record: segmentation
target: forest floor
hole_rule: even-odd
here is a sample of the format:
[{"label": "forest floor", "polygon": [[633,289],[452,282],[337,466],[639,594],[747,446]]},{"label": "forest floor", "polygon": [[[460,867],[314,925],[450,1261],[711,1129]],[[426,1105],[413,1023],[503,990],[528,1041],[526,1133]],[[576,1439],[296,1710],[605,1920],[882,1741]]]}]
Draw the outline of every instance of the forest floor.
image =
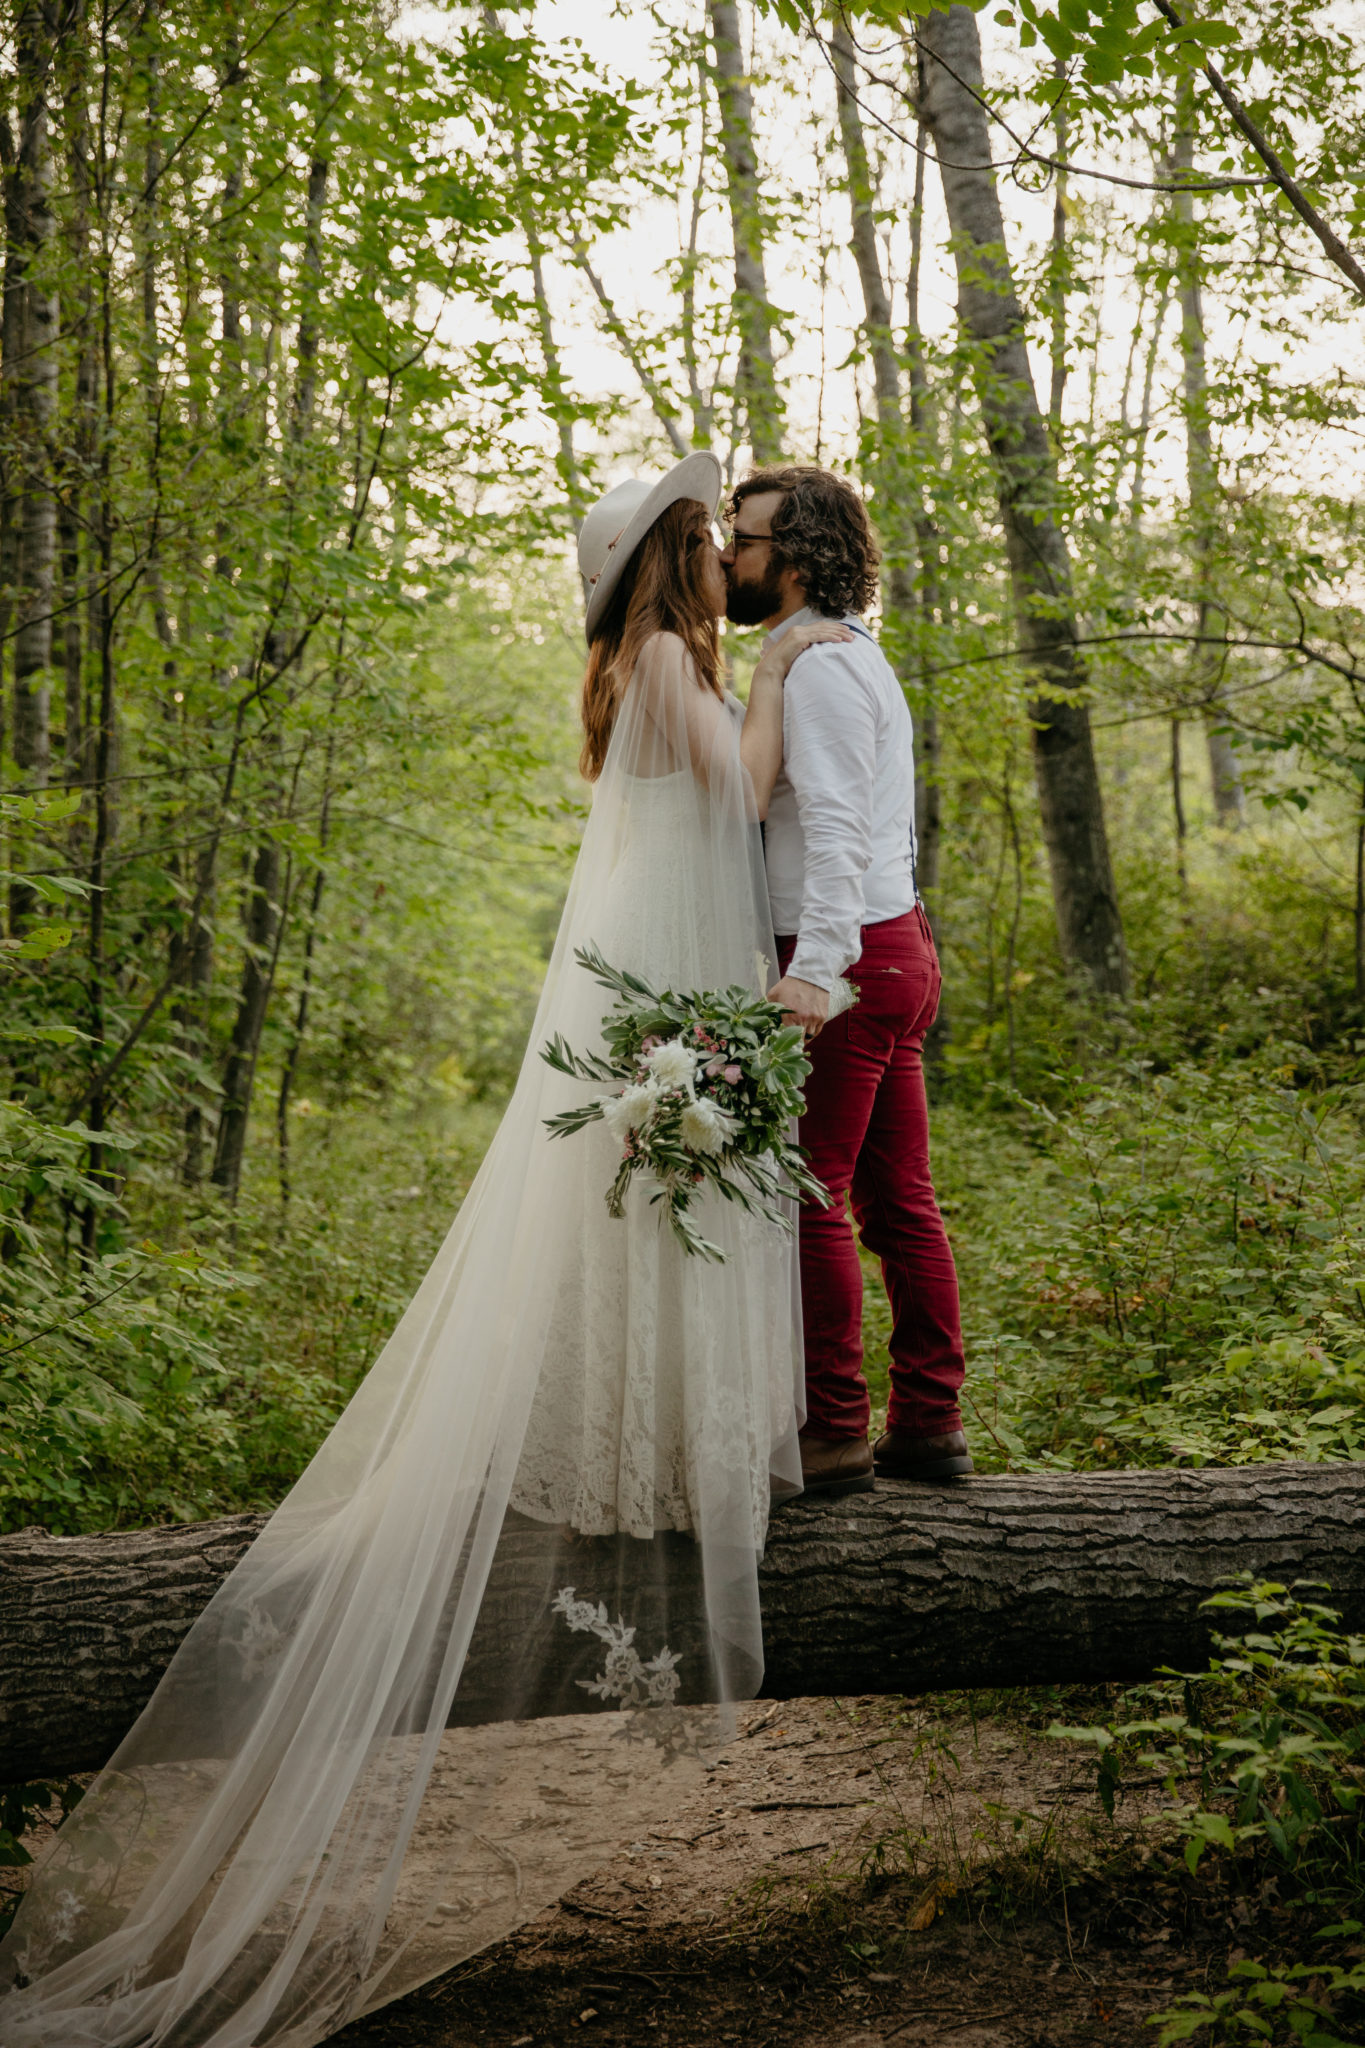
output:
[{"label": "forest floor", "polygon": [[973,1717],[959,1700],[947,1718],[882,1701],[798,1701],[748,1709],[743,1731],[694,1797],[510,1938],[336,2037],[347,2048],[558,2048],[567,2043],[744,2044],[757,2048],[1085,2048],[1155,2039],[1146,2022],[1186,1991],[1217,1988],[1240,1949],[1235,1926],[1184,1933],[1179,1888],[1140,1847],[1148,1814],[1128,1808],[1117,1834],[1098,1809],[1092,1761],[1021,1717]]}]

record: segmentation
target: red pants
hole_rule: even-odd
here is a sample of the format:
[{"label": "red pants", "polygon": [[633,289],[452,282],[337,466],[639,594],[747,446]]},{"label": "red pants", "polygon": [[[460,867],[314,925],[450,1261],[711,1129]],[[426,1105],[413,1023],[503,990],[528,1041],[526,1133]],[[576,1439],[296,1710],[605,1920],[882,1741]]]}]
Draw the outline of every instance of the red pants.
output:
[{"label": "red pants", "polygon": [[[864,951],[847,976],[860,989],[858,1005],[826,1025],[809,1049],[812,1063],[799,1135],[815,1173],[834,1197],[830,1209],[804,1204],[800,1216],[800,1262],[806,1358],[807,1430],[815,1437],[839,1440],[867,1434],[871,1404],[862,1370],[862,1274],[846,1206],[849,1195],[861,1240],[881,1261],[893,1318],[889,1425],[923,1438],[961,1427],[958,1397],[965,1373],[956,1270],[931,1181],[927,1106],[922,1067],[922,1044],[936,1013],[942,977],[926,915],[918,907],[901,917],[862,928]],[[778,938],[779,965],[785,974],[795,938]]]}]

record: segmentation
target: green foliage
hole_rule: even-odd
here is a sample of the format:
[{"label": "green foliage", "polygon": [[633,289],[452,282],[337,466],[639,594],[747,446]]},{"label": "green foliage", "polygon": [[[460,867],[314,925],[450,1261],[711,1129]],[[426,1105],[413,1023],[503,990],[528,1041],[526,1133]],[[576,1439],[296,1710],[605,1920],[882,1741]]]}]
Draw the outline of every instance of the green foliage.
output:
[{"label": "green foliage", "polygon": [[[39,1823],[63,1820],[75,1809],[84,1788],[71,1779],[50,1782],[35,1781],[0,1787],[0,1873],[18,1872],[33,1862],[33,1855],[23,1840]],[[0,1936],[7,1930],[20,1894],[0,1883]]]},{"label": "green foliage", "polygon": [[1341,1630],[1338,1612],[1277,1583],[1247,1584],[1213,1597],[1207,1609],[1240,1622],[1238,1634],[1216,1633],[1208,1670],[1180,1680],[1180,1706],[1142,1718],[1082,1728],[1053,1727],[1053,1735],[1098,1750],[1097,1790],[1111,1817],[1131,1771],[1156,1772],[1173,1803],[1161,1818],[1183,1838],[1183,1860],[1193,1879],[1209,1854],[1226,1860],[1230,1878],[1248,1894],[1271,1872],[1325,1923],[1315,1932],[1322,1959],[1270,1965],[1249,1959],[1233,1963],[1224,1992],[1189,1994],[1159,2020],[1161,2048],[1185,2039],[1298,2041],[1324,2048],[1350,2048],[1337,2029],[1346,2011],[1365,2012],[1365,1963],[1333,1960],[1332,1948],[1359,1935],[1359,1910],[1365,1862],[1365,1638]]},{"label": "green foliage", "polygon": [[[1349,1043],[1326,1056],[1283,1030],[1296,1017],[1289,991],[1249,993],[1232,984],[1192,1013],[1183,1000],[1146,1005],[1123,1024],[1073,1036],[1074,1063],[1048,1077],[1034,1039],[1020,1044],[1020,1061],[1036,1059],[1049,1096],[999,1098],[993,1111],[947,1099],[937,1110],[936,1175],[959,1261],[973,1370],[968,1386],[986,1461],[1015,1467],[1233,1463],[1289,1457],[1317,1460],[1361,1456],[1365,1438],[1365,1150],[1356,1056]],[[888,1330],[884,1298],[874,1290],[870,1303],[874,1358]]]}]

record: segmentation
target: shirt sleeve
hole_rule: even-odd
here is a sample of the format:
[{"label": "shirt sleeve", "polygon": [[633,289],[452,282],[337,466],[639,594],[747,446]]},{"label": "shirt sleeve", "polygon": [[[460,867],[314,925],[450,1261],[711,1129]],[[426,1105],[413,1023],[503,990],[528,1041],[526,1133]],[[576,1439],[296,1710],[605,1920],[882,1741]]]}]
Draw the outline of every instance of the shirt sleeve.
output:
[{"label": "shirt sleeve", "polygon": [[797,945],[787,973],[826,989],[859,957],[865,908],[863,878],[872,860],[871,834],[875,787],[877,711],[872,693],[843,647],[820,644],[805,652],[786,679],[784,709],[784,770],[794,793],[804,841],[804,882]]}]

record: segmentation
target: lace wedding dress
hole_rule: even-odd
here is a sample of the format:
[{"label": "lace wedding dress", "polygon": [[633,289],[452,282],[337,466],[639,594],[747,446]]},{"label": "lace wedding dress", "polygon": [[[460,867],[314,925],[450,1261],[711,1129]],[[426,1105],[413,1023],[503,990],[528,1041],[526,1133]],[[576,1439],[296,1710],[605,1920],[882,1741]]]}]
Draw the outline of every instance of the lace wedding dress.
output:
[{"label": "lace wedding dress", "polygon": [[501,1936],[670,1809],[727,1737],[726,1704],[754,1694],[763,1674],[757,1574],[771,1499],[798,1490],[799,1325],[793,1240],[712,1196],[698,1223],[728,1254],[723,1266],[686,1258],[637,1179],[621,1222],[604,1205],[617,1160],[602,1127],[552,1142],[544,1121],[582,1095],[538,1057],[555,1031],[580,1050],[599,1048],[603,992],[573,957],[587,943],[659,986],[763,988],[774,958],[756,823],[739,753],[739,708],[701,690],[679,640],[656,635],[631,678],[593,804],[519,1083],[462,1211],[398,1328],[311,1465],[192,1628],[144,1713],[39,1864],[0,1957],[0,2041],[12,2048],[301,2048]]}]

